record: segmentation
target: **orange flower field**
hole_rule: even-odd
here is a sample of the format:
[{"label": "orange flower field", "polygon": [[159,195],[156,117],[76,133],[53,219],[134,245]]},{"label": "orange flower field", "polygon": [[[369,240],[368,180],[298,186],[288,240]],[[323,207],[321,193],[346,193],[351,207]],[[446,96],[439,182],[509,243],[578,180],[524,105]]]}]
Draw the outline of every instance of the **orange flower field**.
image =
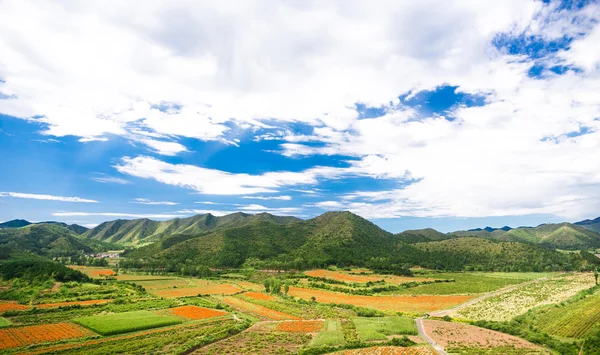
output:
[{"label": "orange flower field", "polygon": [[21,310],[25,310],[30,308],[30,307],[26,305],[18,304],[17,302],[9,301],[1,301],[0,304],[0,313],[2,313],[6,311]]},{"label": "orange flower field", "polygon": [[168,289],[154,290],[149,292],[156,296],[169,298],[196,296],[199,294],[206,295],[229,295],[238,293],[244,290],[234,285],[228,284],[215,284],[203,286],[172,289]]},{"label": "orange flower field", "polygon": [[260,300],[274,300],[277,298],[273,296],[259,292],[248,292],[243,294],[246,297],[248,297]]},{"label": "orange flower field", "polygon": [[108,303],[109,302],[113,300],[87,300],[85,301],[61,302],[57,303],[50,303],[34,305],[37,307],[40,308],[46,308],[61,307],[75,305],[92,305]]},{"label": "orange flower field", "polygon": [[329,291],[290,287],[289,295],[307,300],[314,296],[317,302],[324,303],[351,304],[359,306],[383,310],[423,313],[452,307],[463,303],[474,297],[466,295],[453,295],[417,296],[404,295],[392,296],[367,296],[351,295]]},{"label": "orange flower field", "polygon": [[306,321],[288,321],[279,323],[275,329],[278,331],[291,332],[299,332],[312,333],[320,331],[322,329],[324,322],[317,320],[310,320]]},{"label": "orange flower field", "polygon": [[196,306],[182,306],[171,309],[172,314],[191,319],[202,319],[215,317],[222,316],[228,313],[224,311],[217,310]]},{"label": "orange flower field", "polygon": [[240,310],[252,313],[266,319],[273,320],[301,320],[301,318],[281,312],[269,309],[265,307],[248,302],[242,300],[234,297],[226,297],[222,299],[225,303],[229,305]]},{"label": "orange flower field", "polygon": [[0,329],[0,350],[47,342],[52,342],[94,335],[96,334],[82,327],[69,323],[59,323],[57,324],[51,324],[30,326],[2,329]]},{"label": "orange flower field", "polygon": [[359,349],[347,350],[335,353],[341,355],[435,355],[436,353],[431,349],[427,347],[402,347],[383,346],[379,347],[374,347]]}]

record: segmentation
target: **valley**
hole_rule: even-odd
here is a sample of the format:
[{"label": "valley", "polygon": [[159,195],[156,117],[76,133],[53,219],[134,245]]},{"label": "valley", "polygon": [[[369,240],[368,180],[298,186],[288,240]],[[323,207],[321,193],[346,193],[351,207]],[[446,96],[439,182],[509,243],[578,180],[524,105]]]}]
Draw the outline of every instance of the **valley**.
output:
[{"label": "valley", "polygon": [[[533,240],[498,240],[485,235],[442,234],[433,230],[413,230],[394,235],[351,213],[329,213],[307,221],[266,215],[198,216],[187,221],[147,222],[111,222],[86,231],[54,223],[40,224],[13,223],[0,230],[0,314],[0,352],[8,354],[149,354],[453,354],[595,354],[595,340],[600,332],[597,304],[600,291],[594,272],[600,265],[600,260],[594,254],[595,240],[582,249],[568,251]],[[574,240],[569,231],[546,228],[556,244]],[[588,230],[586,240],[600,237]]]}]

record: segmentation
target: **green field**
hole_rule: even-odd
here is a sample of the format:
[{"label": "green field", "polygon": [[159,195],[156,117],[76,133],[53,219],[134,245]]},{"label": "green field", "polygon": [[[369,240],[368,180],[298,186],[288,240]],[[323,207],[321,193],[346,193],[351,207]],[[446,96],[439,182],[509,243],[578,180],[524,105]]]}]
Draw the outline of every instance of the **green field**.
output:
[{"label": "green field", "polygon": [[353,319],[353,320],[360,339],[363,341],[380,340],[386,340],[388,335],[416,335],[418,333],[414,319],[403,317],[376,317],[374,318],[361,317]]},{"label": "green field", "polygon": [[330,346],[341,345],[345,343],[344,335],[341,324],[339,320],[327,320],[323,330],[319,333],[317,335],[309,345],[316,346]]},{"label": "green field", "polygon": [[437,295],[452,294],[470,294],[491,292],[507,286],[513,285],[540,278],[549,277],[555,274],[550,273],[509,273],[495,272],[489,273],[476,272],[472,273],[427,273],[415,275],[418,277],[426,277],[438,279],[452,279],[456,282],[448,282],[427,284],[398,291],[389,292],[395,294]]},{"label": "green field", "polygon": [[77,323],[93,331],[103,335],[111,335],[124,333],[177,324],[183,322],[175,317],[165,316],[159,315],[149,311],[134,311],[129,312],[101,315],[77,318],[73,319],[73,322]]},{"label": "green field", "polygon": [[11,322],[5,318],[1,317],[0,318],[0,328],[5,327],[11,325]]},{"label": "green field", "polygon": [[560,304],[546,307],[532,313],[535,318],[535,324],[542,330],[550,334],[564,337],[581,338],[591,333],[594,328],[600,328],[600,289],[596,289],[596,292],[590,295],[578,297],[570,302],[564,302]]}]

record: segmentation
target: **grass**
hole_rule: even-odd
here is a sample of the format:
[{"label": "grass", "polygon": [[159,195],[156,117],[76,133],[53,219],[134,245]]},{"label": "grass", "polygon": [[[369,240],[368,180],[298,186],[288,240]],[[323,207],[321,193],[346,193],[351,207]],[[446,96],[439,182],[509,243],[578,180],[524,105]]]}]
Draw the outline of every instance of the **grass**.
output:
[{"label": "grass", "polygon": [[343,345],[345,342],[344,335],[341,324],[339,320],[327,320],[324,326],[322,331],[317,334],[317,335],[310,344],[312,346],[328,346]]},{"label": "grass", "polygon": [[12,324],[10,321],[5,318],[1,317],[0,318],[0,328],[5,327],[6,327]]},{"label": "grass", "polygon": [[149,311],[134,311],[128,312],[84,317],[73,319],[74,322],[102,335],[112,335],[148,329],[177,324],[183,322],[175,317],[159,315]]},{"label": "grass", "polygon": [[381,340],[386,340],[388,335],[417,335],[418,333],[414,319],[403,317],[376,317],[372,318],[362,317],[352,319],[359,336],[362,341]]}]

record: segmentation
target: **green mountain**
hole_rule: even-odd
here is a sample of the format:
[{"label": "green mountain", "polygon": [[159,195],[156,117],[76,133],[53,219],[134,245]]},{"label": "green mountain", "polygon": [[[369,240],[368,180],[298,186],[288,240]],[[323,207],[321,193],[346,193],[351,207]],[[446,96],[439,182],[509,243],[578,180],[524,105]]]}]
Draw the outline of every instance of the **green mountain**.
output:
[{"label": "green mountain", "polygon": [[588,219],[579,222],[573,223],[576,225],[580,226],[597,233],[600,233],[600,217],[599,217],[592,220]]},{"label": "green mountain", "polygon": [[87,240],[81,237],[66,227],[59,224],[54,224],[43,223],[39,224],[31,224],[27,226],[19,228],[8,228],[0,229],[0,248],[2,248],[4,254],[14,252],[27,252],[33,254],[52,258],[60,256],[69,256],[84,253],[89,253],[115,247],[101,242]]},{"label": "green mountain", "polygon": [[[306,269],[331,265],[346,266],[363,266],[378,270],[401,270],[414,265],[437,269],[458,270],[464,269],[518,271],[567,270],[578,268],[585,262],[578,253],[561,253],[534,245],[515,242],[502,242],[476,238],[464,238],[449,236],[432,230],[412,231],[407,234],[391,234],[368,221],[349,212],[329,212],[315,218],[290,224],[281,224],[265,221],[255,221],[239,227],[226,228],[197,235],[174,235],[157,243],[137,249],[127,255],[127,260],[121,262],[121,266],[127,268],[145,268],[175,271],[194,269],[201,267],[222,268],[253,267],[261,269]],[[443,238],[448,240],[429,241],[424,243],[407,244],[407,235],[422,238]]]},{"label": "green mountain", "polygon": [[576,250],[594,248],[600,247],[600,234],[592,231],[581,226],[569,223],[561,223],[557,224],[544,224],[534,228],[522,227],[508,230],[498,229],[491,232],[484,230],[462,231],[450,233],[456,236],[465,236],[478,237],[500,241],[513,242],[520,242],[532,244],[538,244],[557,249]]},{"label": "green mountain", "polygon": [[235,227],[254,222],[260,221],[271,222],[279,224],[288,224],[302,220],[294,217],[284,217],[276,216],[266,213],[254,215],[243,213],[236,213],[219,217],[208,214],[198,215],[187,218],[178,218],[165,221],[155,221],[147,219],[125,220],[116,220],[103,223],[83,234],[86,238],[134,246],[142,245],[158,241],[176,235],[196,235],[220,229]]},{"label": "green mountain", "polygon": [[15,219],[13,220],[8,221],[1,223],[0,224],[0,228],[17,228],[29,225],[32,223],[22,219]]},{"label": "green mountain", "polygon": [[37,224],[49,224],[58,225],[66,228],[72,231],[77,234],[82,234],[89,230],[86,227],[75,224],[69,225],[61,222],[49,221],[34,223],[21,219],[16,219],[14,220],[8,221],[0,224],[0,228],[19,228],[30,225]]},{"label": "green mountain", "polygon": [[430,228],[425,228],[427,229],[407,230],[396,235],[403,241],[410,244],[415,243],[434,241],[444,240],[449,239],[456,238],[456,236],[442,233],[434,229]]}]

